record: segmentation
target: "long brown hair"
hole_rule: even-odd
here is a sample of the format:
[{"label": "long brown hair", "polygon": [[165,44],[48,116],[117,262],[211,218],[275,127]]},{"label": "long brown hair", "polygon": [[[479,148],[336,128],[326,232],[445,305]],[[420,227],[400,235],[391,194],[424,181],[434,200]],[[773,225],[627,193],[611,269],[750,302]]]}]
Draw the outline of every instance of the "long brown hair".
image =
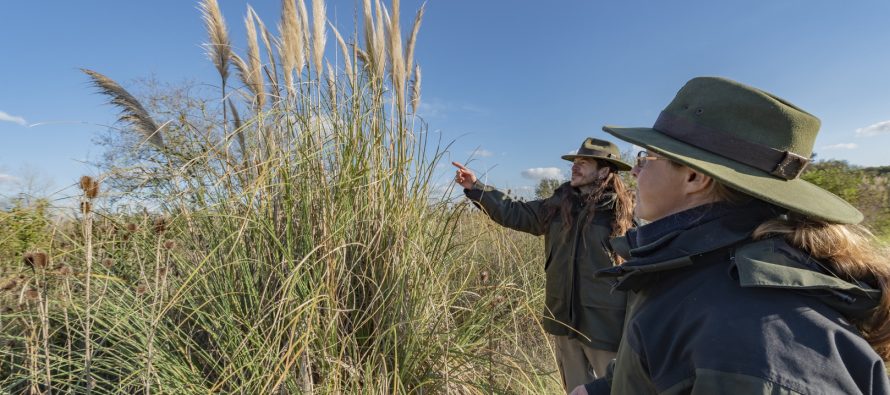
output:
[{"label": "long brown hair", "polygon": [[[597,160],[597,168],[606,167],[610,169],[606,178],[598,182],[594,190],[585,197],[586,223],[589,224],[594,218],[598,203],[603,199],[604,195],[611,193],[615,195],[614,205],[612,209],[615,214],[611,224],[610,238],[622,236],[633,226],[633,196],[617,173],[617,168],[605,161]],[[572,214],[572,210],[576,202],[574,194],[570,193],[570,188],[564,187],[557,191],[558,203],[551,206],[547,216],[548,223],[556,214],[562,215],[563,223],[563,231],[570,231],[575,219]],[[623,264],[623,259],[613,252],[609,252],[616,264]]]},{"label": "long brown hair", "polygon": [[[805,217],[792,212],[786,215],[768,220],[758,226],[753,233],[753,239],[761,239],[780,234],[791,245],[802,250],[817,260],[828,263],[839,277],[861,281],[877,287],[882,291],[881,302],[871,315],[854,323],[871,346],[885,361],[890,361],[890,261],[887,248],[881,247],[872,234],[864,227],[860,225],[830,223]],[[715,197],[731,204],[737,204],[754,198],[715,181],[713,192]]]}]

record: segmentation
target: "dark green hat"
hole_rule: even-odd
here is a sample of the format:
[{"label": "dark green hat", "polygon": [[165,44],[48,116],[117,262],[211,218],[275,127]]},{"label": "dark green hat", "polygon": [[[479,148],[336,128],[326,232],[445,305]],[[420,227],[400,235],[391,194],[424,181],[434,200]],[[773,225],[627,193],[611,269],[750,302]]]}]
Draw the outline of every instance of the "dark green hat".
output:
[{"label": "dark green hat", "polygon": [[587,137],[575,154],[563,155],[562,158],[568,161],[575,161],[573,160],[580,157],[604,160],[616,166],[619,171],[625,171],[629,170],[633,167],[627,163],[622,161],[618,147],[613,143],[608,141]]},{"label": "dark green hat", "polygon": [[798,177],[808,163],[820,124],[819,119],[788,102],[767,92],[726,79],[711,77],[701,77],[690,80],[662,112],[652,128],[625,128],[604,126],[603,130],[623,140],[645,148],[709,175],[727,185],[757,198],[813,218],[836,223],[859,223],[863,217],[859,211],[841,198]]}]

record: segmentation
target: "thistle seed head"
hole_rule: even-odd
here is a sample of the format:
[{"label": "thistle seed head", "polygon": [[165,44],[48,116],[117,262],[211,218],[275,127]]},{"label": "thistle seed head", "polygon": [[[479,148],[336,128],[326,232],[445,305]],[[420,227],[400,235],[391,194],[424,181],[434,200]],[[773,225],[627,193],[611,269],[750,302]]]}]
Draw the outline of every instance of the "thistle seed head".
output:
[{"label": "thistle seed head", "polygon": [[36,268],[42,269],[47,267],[48,262],[48,258],[46,253],[41,252],[37,252],[33,254],[33,263]]},{"label": "thistle seed head", "polygon": [[154,220],[154,230],[156,234],[162,234],[166,231],[167,227],[167,222],[165,218],[164,217],[160,217]]},{"label": "thistle seed head", "polygon": [[35,265],[34,264],[35,257],[33,252],[27,252],[29,253],[25,253],[23,257],[23,261],[25,265],[32,268],[33,269]]},{"label": "thistle seed head", "polygon": [[490,279],[490,276],[488,271],[487,270],[480,272],[480,279],[483,285],[484,284],[488,284]]},{"label": "thistle seed head", "polygon": [[0,287],[0,291],[9,291],[14,289],[18,286],[18,282],[14,279],[11,279],[5,283],[1,286]]},{"label": "thistle seed head", "polygon": [[84,195],[87,199],[91,200],[97,197],[99,192],[99,183],[90,176],[82,176],[80,180],[80,188],[84,191]]}]

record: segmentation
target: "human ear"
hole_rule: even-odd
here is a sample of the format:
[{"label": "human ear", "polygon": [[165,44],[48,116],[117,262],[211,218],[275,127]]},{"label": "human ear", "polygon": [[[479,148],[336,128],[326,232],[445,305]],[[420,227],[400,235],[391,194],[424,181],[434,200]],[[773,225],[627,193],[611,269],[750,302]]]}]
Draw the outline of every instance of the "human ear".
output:
[{"label": "human ear", "polygon": [[597,170],[598,179],[603,180],[605,180],[608,176],[610,172],[610,171],[609,167],[602,167]]},{"label": "human ear", "polygon": [[700,192],[708,190],[711,186],[714,180],[709,176],[687,167],[685,170],[688,172],[684,183],[684,190],[689,194],[696,194]]}]

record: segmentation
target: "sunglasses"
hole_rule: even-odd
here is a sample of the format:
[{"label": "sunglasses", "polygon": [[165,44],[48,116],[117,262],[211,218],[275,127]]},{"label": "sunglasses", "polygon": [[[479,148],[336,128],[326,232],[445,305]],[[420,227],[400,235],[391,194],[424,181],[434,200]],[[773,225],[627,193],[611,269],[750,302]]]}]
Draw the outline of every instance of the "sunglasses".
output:
[{"label": "sunglasses", "polygon": [[647,161],[660,160],[667,160],[668,158],[653,156],[646,151],[642,150],[637,153],[636,158],[636,167],[642,168],[646,165]]}]

